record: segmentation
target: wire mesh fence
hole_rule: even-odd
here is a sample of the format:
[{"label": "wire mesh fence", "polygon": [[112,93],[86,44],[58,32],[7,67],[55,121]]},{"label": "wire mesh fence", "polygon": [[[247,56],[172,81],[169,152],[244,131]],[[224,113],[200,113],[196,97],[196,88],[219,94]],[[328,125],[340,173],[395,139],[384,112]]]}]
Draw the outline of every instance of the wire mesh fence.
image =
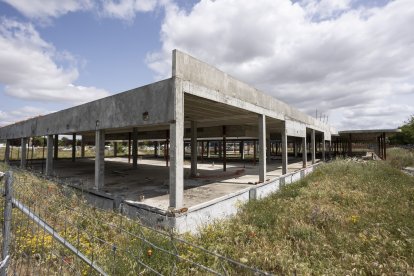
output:
[{"label": "wire mesh fence", "polygon": [[[267,273],[192,243],[174,233],[148,227],[135,220],[130,219],[116,212],[101,209],[88,205],[81,192],[64,185],[58,185],[53,181],[42,179],[31,173],[19,170],[13,177],[13,206],[11,223],[10,252],[10,260],[8,264],[8,275],[175,275],[266,275]],[[0,212],[4,215],[5,197],[1,197]],[[4,225],[5,217],[2,215],[0,224]],[[1,189],[5,191],[3,181]]]}]

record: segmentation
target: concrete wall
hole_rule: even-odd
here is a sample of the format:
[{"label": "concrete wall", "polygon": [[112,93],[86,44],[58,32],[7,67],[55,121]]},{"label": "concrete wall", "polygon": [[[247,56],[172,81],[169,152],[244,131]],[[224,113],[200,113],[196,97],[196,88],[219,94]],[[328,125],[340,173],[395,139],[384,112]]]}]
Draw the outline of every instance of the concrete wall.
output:
[{"label": "concrete wall", "polygon": [[253,196],[258,199],[266,197],[279,190],[281,186],[295,182],[301,179],[313,171],[313,170],[322,163],[319,163],[302,170],[287,174],[273,181],[254,186],[220,198],[189,208],[188,212],[180,216],[176,216],[175,227],[178,233],[190,232],[195,233],[202,227],[216,220],[225,218],[236,214],[240,205],[247,202],[252,199]]},{"label": "concrete wall", "polygon": [[[39,136],[50,134],[62,134],[86,131],[92,131],[97,128],[102,129],[127,127],[139,125],[165,124],[174,119],[173,106],[172,101],[173,97],[172,80],[168,79],[95,101],[61,111],[31,119],[1,128],[0,129],[0,139],[13,139],[22,137]],[[144,121],[143,112],[149,112],[149,119]],[[97,121],[99,121],[99,127],[97,127]]]}]

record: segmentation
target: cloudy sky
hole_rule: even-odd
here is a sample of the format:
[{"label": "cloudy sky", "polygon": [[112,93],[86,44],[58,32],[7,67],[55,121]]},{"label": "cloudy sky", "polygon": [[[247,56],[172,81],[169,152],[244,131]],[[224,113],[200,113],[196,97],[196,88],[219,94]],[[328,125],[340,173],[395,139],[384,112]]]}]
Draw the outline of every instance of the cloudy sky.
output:
[{"label": "cloudy sky", "polygon": [[6,125],[26,118],[48,113],[147,84],[170,76],[171,50],[177,48],[211,64],[247,83],[292,105],[313,116],[323,114],[336,129],[383,128],[396,128],[414,112],[414,4],[412,0],[254,0],[64,0],[0,0],[0,125]]}]

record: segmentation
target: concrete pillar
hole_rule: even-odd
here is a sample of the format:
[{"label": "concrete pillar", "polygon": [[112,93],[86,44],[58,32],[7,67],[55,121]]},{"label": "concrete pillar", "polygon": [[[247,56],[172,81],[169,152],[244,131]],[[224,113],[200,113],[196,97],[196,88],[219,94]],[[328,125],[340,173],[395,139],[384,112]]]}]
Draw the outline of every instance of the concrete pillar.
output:
[{"label": "concrete pillar", "polygon": [[130,163],[131,159],[131,144],[132,134],[130,131],[128,134],[128,164]]},{"label": "concrete pillar", "polygon": [[48,176],[52,175],[53,171],[53,155],[54,151],[53,149],[54,139],[53,135],[48,135],[47,138],[47,147],[46,166],[46,175]]},{"label": "concrete pillar", "polygon": [[386,142],[386,135],[384,131],[383,134],[383,141],[384,155],[384,160],[388,159],[387,158],[386,147],[387,149]]},{"label": "concrete pillar", "polygon": [[322,159],[324,163],[326,160],[326,148],[325,135],[326,134],[322,133]]},{"label": "concrete pillar", "polygon": [[210,141],[207,141],[207,158],[210,158]]},{"label": "concrete pillar", "polygon": [[166,138],[164,150],[165,154],[164,153],[166,163],[166,167],[168,167],[169,166],[170,152],[169,153],[170,136],[169,130],[167,130],[166,133]]},{"label": "concrete pillar", "polygon": [[288,159],[287,142],[286,126],[283,126],[281,134],[282,148],[281,152],[282,154],[282,174],[287,174]]},{"label": "concrete pillar", "polygon": [[154,146],[154,155],[155,157],[159,157],[159,151],[160,145],[159,141],[155,141]]},{"label": "concrete pillar", "polygon": [[54,135],[54,159],[56,160],[58,159],[59,143],[58,135],[56,135],[58,134]]},{"label": "concrete pillar", "polygon": [[223,144],[222,142],[223,150],[223,171],[226,171],[226,165],[227,161],[226,159],[227,151],[226,132],[226,126],[223,126]]},{"label": "concrete pillar", "polygon": [[197,176],[197,158],[198,154],[197,137],[197,124],[195,121],[191,121],[191,176]]},{"label": "concrete pillar", "polygon": [[21,168],[25,168],[26,166],[27,158],[26,160],[27,150],[27,138],[21,138],[21,161],[20,166]]},{"label": "concrete pillar", "polygon": [[352,156],[352,134],[349,134],[348,150],[348,156]]},{"label": "concrete pillar", "polygon": [[104,166],[105,144],[105,131],[103,130],[96,130],[95,133],[95,184],[94,188],[98,190],[104,187]]},{"label": "concrete pillar", "polygon": [[244,147],[244,143],[243,139],[240,143],[240,148],[241,160],[244,160],[245,158]]},{"label": "concrete pillar", "polygon": [[270,150],[271,148],[270,143],[270,139],[266,139],[266,157],[269,161],[270,159]]},{"label": "concrete pillar", "polygon": [[222,141],[218,142],[218,148],[219,154],[218,152],[219,156],[219,159],[223,158],[222,157],[222,142],[220,142]]},{"label": "concrete pillar", "polygon": [[264,182],[266,179],[266,171],[267,167],[266,164],[266,151],[267,153],[266,146],[266,116],[262,114],[258,114],[258,127],[259,131],[258,135],[259,141],[259,182]]},{"label": "concrete pillar", "polygon": [[76,133],[73,133],[72,138],[72,162],[75,162],[76,158]]},{"label": "concrete pillar", "polygon": [[133,128],[132,137],[132,154],[133,164],[133,168],[137,168],[138,156],[138,128]]},{"label": "concrete pillar", "polygon": [[184,162],[183,154],[184,150],[184,98],[181,81],[179,79],[175,79],[175,90],[173,103],[175,112],[175,120],[170,125],[170,169],[170,192],[169,203],[170,207],[177,209],[182,208],[183,204],[184,180],[183,168]]},{"label": "concrete pillar", "polygon": [[85,145],[84,136],[82,136],[81,141],[81,157],[84,158],[85,156]]},{"label": "concrete pillar", "polygon": [[301,167],[306,168],[307,166],[307,151],[306,144],[307,146],[306,137],[306,133],[305,135],[302,139],[302,158],[303,166]]},{"label": "concrete pillar", "polygon": [[114,157],[117,157],[118,155],[118,143],[116,142],[113,143],[114,149]]},{"label": "concrete pillar", "polygon": [[6,141],[6,145],[5,152],[4,160],[6,164],[10,164],[10,140],[7,139]]},{"label": "concrete pillar", "polygon": [[311,148],[312,160],[312,164],[315,164],[316,162],[316,152],[315,135],[315,131],[313,128],[311,131]]},{"label": "concrete pillar", "polygon": [[295,140],[293,144],[294,157],[297,157],[298,155],[298,147],[296,139]]}]

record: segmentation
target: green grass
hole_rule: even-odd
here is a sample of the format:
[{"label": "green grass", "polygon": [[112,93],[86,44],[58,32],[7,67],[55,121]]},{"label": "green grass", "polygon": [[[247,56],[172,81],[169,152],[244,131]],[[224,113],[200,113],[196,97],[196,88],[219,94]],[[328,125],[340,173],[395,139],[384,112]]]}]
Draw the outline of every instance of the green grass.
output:
[{"label": "green grass", "polygon": [[387,150],[387,162],[392,166],[398,169],[400,169],[411,166],[414,166],[414,151],[412,150],[405,149],[401,148],[391,148]]},{"label": "green grass", "polygon": [[[198,235],[187,234],[182,236],[187,240],[251,266],[278,274],[291,274],[296,273],[300,275],[319,274],[337,275],[356,274],[414,274],[414,178],[406,175],[385,162],[375,161],[360,163],[347,160],[339,160],[322,166],[303,180],[284,187],[278,192],[262,200],[253,201],[241,207],[239,214],[231,219],[217,222],[202,229]],[[28,198],[21,198],[26,202],[40,201],[47,211],[65,218],[72,224],[113,244],[117,244],[119,252],[124,248],[143,256],[143,260],[165,273],[170,273],[173,259],[164,255],[156,249],[98,222],[104,221],[111,225],[119,225],[120,216],[110,212],[104,212],[78,203],[80,198],[73,193],[69,198],[62,196],[68,192],[51,182],[38,179],[27,173],[15,173],[28,184],[22,191]],[[96,260],[108,271],[114,270],[110,248],[91,241],[86,235],[81,237],[81,249],[88,254],[93,246]],[[219,264],[212,258],[190,246],[181,244],[177,246],[180,256],[220,269]],[[146,238],[167,249],[171,250],[171,244],[167,239],[144,229],[133,221],[125,218],[122,224],[129,232],[138,235],[144,230]],[[134,258],[126,254],[120,254],[116,260],[116,275],[135,275],[142,270]],[[181,275],[199,275],[204,274],[188,263],[179,262],[177,272]],[[22,238],[27,239],[26,245],[16,250],[31,252],[36,248],[33,244],[34,236],[29,233]],[[226,266],[231,275],[244,275],[244,272],[234,267]],[[64,236],[76,243],[75,232],[68,231]],[[146,253],[147,249],[152,249],[154,253],[150,258]],[[47,191],[47,197],[40,197]],[[56,228],[62,229],[58,222]],[[69,210],[64,206],[73,206]]]},{"label": "green grass", "polygon": [[279,274],[325,274],[334,275],[357,274],[387,274],[400,273],[405,274],[414,273],[414,178],[406,175],[382,162],[356,163],[348,161],[338,161],[324,165],[302,181],[285,187],[279,192],[263,200],[254,201],[244,206],[238,216],[228,221],[215,224],[204,229],[198,237],[188,237],[208,248],[218,251],[253,266]]}]

